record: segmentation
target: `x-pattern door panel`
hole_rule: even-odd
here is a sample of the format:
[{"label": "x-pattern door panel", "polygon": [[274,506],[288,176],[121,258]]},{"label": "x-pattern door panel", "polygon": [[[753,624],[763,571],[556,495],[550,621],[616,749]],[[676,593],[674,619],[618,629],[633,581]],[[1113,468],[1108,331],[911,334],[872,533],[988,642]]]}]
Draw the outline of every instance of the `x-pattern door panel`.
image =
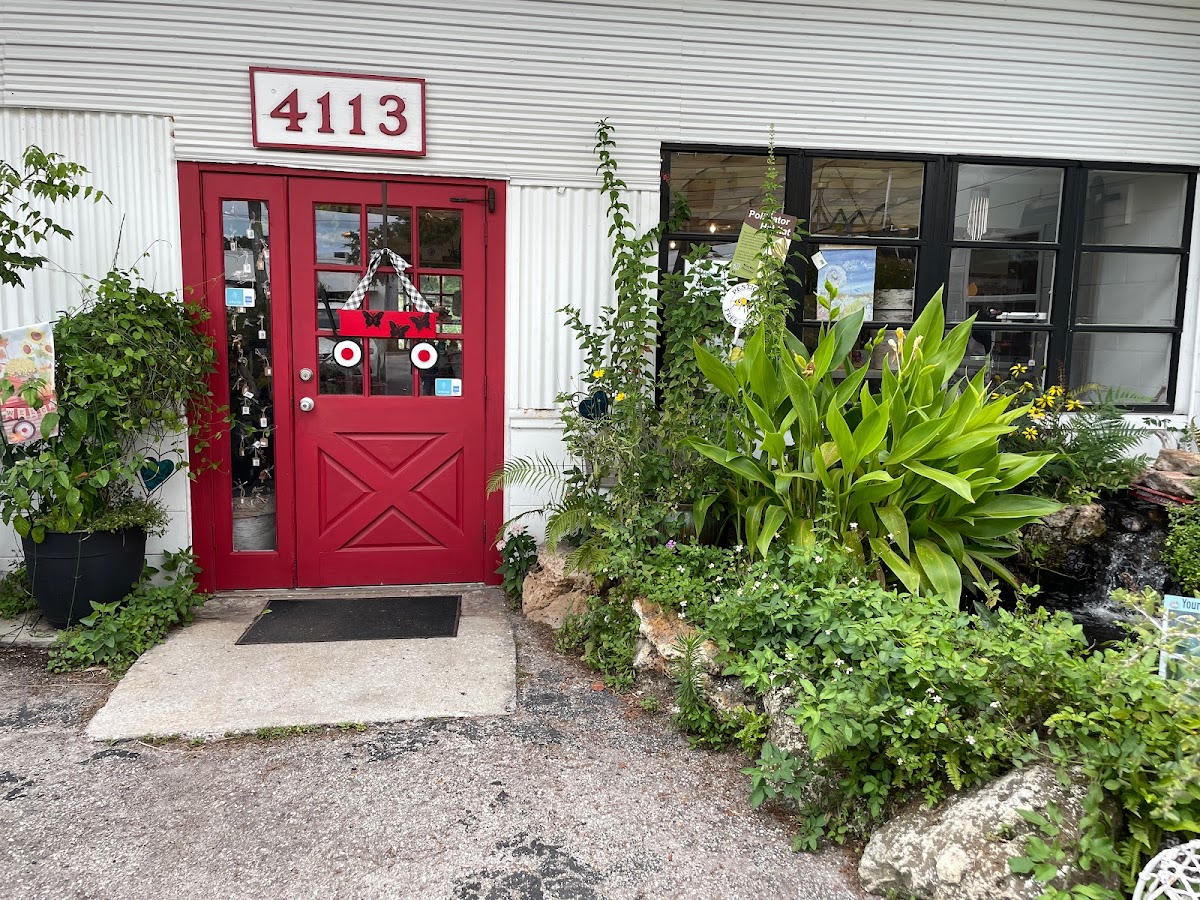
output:
[{"label": "x-pattern door panel", "polygon": [[[332,180],[304,180],[291,188],[293,360],[296,398],[297,574],[301,586],[482,580],[484,552],[484,209],[482,188]],[[353,338],[355,349],[339,364],[338,310],[364,275],[372,250],[387,246],[413,266],[406,276],[422,298],[415,302],[386,257],[361,304],[364,310],[414,311],[414,302],[436,312],[436,335],[416,340],[398,336]]]}]

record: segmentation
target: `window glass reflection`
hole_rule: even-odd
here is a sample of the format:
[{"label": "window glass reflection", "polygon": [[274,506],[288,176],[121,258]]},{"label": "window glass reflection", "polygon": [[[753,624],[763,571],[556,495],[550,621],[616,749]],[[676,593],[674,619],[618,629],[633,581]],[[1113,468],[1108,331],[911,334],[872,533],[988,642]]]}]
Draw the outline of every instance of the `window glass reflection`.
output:
[{"label": "window glass reflection", "polygon": [[1056,168],[962,164],[958,168],[954,236],[956,240],[1052,242],[1057,240],[1062,176],[1062,170]]},{"label": "window glass reflection", "polygon": [[1139,395],[1144,403],[1162,403],[1166,401],[1168,393],[1172,338],[1170,334],[1122,333],[1076,333],[1072,336],[1071,373],[1073,383],[1094,383],[1115,388],[1121,388]]},{"label": "window glass reflection", "polygon": [[1116,171],[1093,171],[1088,174],[1083,243],[1090,244],[1179,247],[1182,240],[1186,200],[1187,175],[1177,173],[1155,173]]},{"label": "window glass reflection", "polygon": [[1047,322],[1050,314],[1056,253],[1052,251],[1028,250],[999,250],[958,248],[952,251],[950,276],[947,284],[946,311],[947,321],[961,321],[975,314],[980,321],[1021,322]]},{"label": "window glass reflection", "polygon": [[923,162],[818,158],[813,160],[813,183],[808,230],[815,234],[917,237],[919,233],[924,169]]},{"label": "window glass reflection", "polygon": [[[691,216],[680,228],[686,232],[736,236],[750,208],[761,206],[763,183],[767,167],[767,157],[722,153],[672,153],[671,158],[670,186],[673,194],[682,195],[687,201]],[[783,162],[777,162],[778,172],[783,173]],[[782,204],[782,190],[776,197]]]},{"label": "window glass reflection", "polygon": [[317,204],[314,211],[314,224],[316,239],[317,262],[355,265],[361,262],[361,230],[360,207],[355,205]]}]

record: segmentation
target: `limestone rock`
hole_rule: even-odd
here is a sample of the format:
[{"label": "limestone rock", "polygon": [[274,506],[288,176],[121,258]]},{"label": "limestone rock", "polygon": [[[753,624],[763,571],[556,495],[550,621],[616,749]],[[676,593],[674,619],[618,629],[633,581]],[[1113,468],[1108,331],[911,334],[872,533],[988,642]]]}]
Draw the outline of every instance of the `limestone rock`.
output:
[{"label": "limestone rock", "polygon": [[1164,448],[1160,452],[1152,467],[1155,471],[1181,473],[1193,477],[1200,477],[1200,453],[1196,453],[1177,449],[1168,449]]},{"label": "limestone rock", "polygon": [[[682,620],[677,614],[641,597],[633,600],[633,609],[639,620],[639,632],[642,640],[648,644],[645,654],[639,652],[640,666],[636,657],[634,666],[640,670],[653,669],[665,671],[671,663],[682,655],[677,647],[681,639],[697,633],[695,627]],[[716,673],[718,669],[715,660],[719,648],[710,640],[706,640],[699,649],[700,662],[708,673]],[[661,669],[654,659],[655,655],[663,661]]]},{"label": "limestone rock", "polygon": [[1104,535],[1107,530],[1104,507],[1098,503],[1079,506],[1067,506],[1057,512],[1043,518],[1036,526],[1058,533],[1060,540],[1075,545],[1086,543]]},{"label": "limestone rock", "polygon": [[[772,719],[765,739],[778,748],[786,751],[792,756],[802,761],[806,770],[810,768],[811,757],[806,736],[801,728],[787,711],[795,705],[796,695],[792,688],[786,685],[778,688],[770,688],[761,699],[764,710]],[[837,791],[837,778],[829,775],[815,775],[800,793],[793,807],[797,809],[804,804],[815,803],[819,805]]]},{"label": "limestone rock", "polygon": [[[918,802],[908,807],[872,835],[860,863],[859,872],[864,888],[873,893],[915,897],[925,900],[1035,900],[1044,889],[1029,876],[1017,876],[1008,870],[1008,858],[1023,855],[1027,837],[1036,830],[1018,815],[1019,808],[1044,812],[1048,803],[1054,803],[1063,819],[1061,843],[1069,847],[1077,839],[1087,787],[1080,779],[1063,788],[1052,767],[1038,766],[1012,772],[980,788],[961,792],[931,810]],[[1088,880],[1085,873],[1067,868],[1051,882],[1060,889]]]},{"label": "limestone rock", "polygon": [[1200,493],[1197,489],[1197,477],[1185,472],[1162,470],[1153,468],[1144,472],[1134,481],[1134,485],[1144,487],[1184,499],[1195,500]]},{"label": "limestone rock", "polygon": [[522,613],[532,621],[541,622],[555,629],[561,629],[567,615],[586,611],[588,597],[594,592],[595,586],[590,576],[585,573],[566,571],[566,551],[560,548],[548,548],[544,546],[539,548],[537,565],[527,574],[522,587]]}]

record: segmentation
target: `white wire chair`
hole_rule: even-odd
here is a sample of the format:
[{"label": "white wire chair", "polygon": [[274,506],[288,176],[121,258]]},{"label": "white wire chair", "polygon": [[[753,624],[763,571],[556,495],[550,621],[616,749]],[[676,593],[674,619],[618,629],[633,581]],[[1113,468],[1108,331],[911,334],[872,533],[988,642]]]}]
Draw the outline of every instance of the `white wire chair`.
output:
[{"label": "white wire chair", "polygon": [[1200,840],[1196,840],[1162,851],[1150,860],[1141,872],[1132,900],[1200,900]]}]

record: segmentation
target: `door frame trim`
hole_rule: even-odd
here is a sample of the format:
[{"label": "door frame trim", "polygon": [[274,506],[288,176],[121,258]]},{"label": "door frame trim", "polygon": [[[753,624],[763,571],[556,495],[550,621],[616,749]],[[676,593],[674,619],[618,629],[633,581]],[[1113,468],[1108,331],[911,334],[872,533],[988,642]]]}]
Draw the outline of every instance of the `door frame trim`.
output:
[{"label": "door frame trim", "polygon": [[[503,465],[505,413],[505,337],[507,184],[506,180],[413,175],[405,173],[335,171],[252,164],[178,162],[182,270],[185,295],[193,288],[196,292],[195,299],[212,311],[225,306],[207,303],[204,243],[201,227],[203,212],[202,177],[209,174],[272,176],[282,179],[300,178],[341,179],[353,181],[385,180],[442,186],[467,186],[494,190],[496,199],[495,211],[484,212],[485,317],[484,321],[485,387],[484,418],[484,473],[494,472]],[[193,551],[202,570],[198,580],[203,591],[233,590],[250,585],[231,585],[214,570],[217,559],[215,516],[219,498],[214,496],[215,480],[201,475],[191,481]],[[484,570],[487,584],[499,584],[499,577],[494,571],[501,561],[493,539],[503,524],[504,495],[499,490],[485,498],[481,537],[484,544]],[[227,387],[216,373],[212,387],[221,398]],[[295,587],[296,571],[293,565],[290,584],[277,587]]]}]

